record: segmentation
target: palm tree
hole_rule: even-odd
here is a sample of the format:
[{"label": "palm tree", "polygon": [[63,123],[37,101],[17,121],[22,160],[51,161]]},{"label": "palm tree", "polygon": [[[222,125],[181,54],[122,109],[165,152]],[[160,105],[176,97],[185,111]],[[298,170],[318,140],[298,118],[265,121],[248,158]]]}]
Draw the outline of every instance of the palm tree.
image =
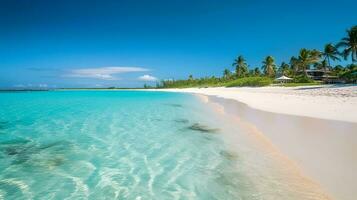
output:
[{"label": "palm tree", "polygon": [[259,68],[257,67],[255,68],[254,69],[254,75],[256,76],[260,76],[261,74],[261,72]]},{"label": "palm tree", "polygon": [[323,60],[321,63],[321,67],[324,71],[326,74],[327,69],[331,67],[326,60]]},{"label": "palm tree", "polygon": [[323,56],[325,60],[327,60],[328,65],[331,66],[330,59],[334,61],[337,60],[341,61],[340,60],[339,56],[338,58],[339,53],[337,49],[333,44],[329,43],[330,44],[326,44],[324,48],[324,52],[323,50],[322,55]]},{"label": "palm tree", "polygon": [[232,74],[230,70],[229,69],[225,69],[223,73],[224,78],[226,79],[230,79]]},{"label": "palm tree", "polygon": [[298,58],[297,58],[294,56],[293,55],[290,59],[290,68],[293,72],[295,76],[296,73],[299,69],[299,62]]},{"label": "palm tree", "polygon": [[284,62],[283,61],[279,67],[279,71],[282,75],[286,75],[289,71],[289,67],[290,68],[289,64],[288,64]]},{"label": "palm tree", "polygon": [[327,69],[328,68],[331,66],[328,66],[328,63],[326,59],[323,60],[319,63],[315,63],[314,66],[316,69],[321,69],[325,71],[326,73]]},{"label": "palm tree", "polygon": [[237,77],[242,77],[246,76],[246,75],[248,72],[248,68],[244,58],[242,57],[244,56],[239,56],[233,61],[235,62],[231,65],[236,67],[236,73]]},{"label": "palm tree", "polygon": [[341,41],[335,46],[338,48],[343,48],[343,50],[341,53],[344,57],[345,61],[351,53],[352,63],[357,62],[357,26],[353,26],[350,30],[347,30],[347,32],[348,36],[341,39]]},{"label": "palm tree", "polygon": [[350,64],[345,67],[350,71],[356,70],[357,72],[357,64]]},{"label": "palm tree", "polygon": [[270,56],[267,56],[263,62],[263,64],[262,69],[267,76],[271,77],[275,75],[275,70],[276,66],[274,57]]},{"label": "palm tree", "polygon": [[307,75],[307,70],[311,64],[317,63],[320,60],[321,54],[322,53],[316,50],[309,50],[304,48],[300,50],[298,58],[298,66],[304,73],[306,77]]},{"label": "palm tree", "polygon": [[344,71],[344,67],[340,65],[335,66],[333,69],[333,73],[334,71],[335,75],[338,75]]}]

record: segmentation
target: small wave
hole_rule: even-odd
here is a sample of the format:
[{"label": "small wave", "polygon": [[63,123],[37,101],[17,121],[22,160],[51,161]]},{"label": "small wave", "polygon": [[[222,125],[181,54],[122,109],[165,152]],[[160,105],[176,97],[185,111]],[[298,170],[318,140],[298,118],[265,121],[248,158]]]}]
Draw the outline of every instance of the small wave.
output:
[{"label": "small wave", "polygon": [[89,190],[88,186],[84,183],[82,179],[71,175],[66,173],[58,173],[56,174],[66,178],[70,180],[74,183],[75,187],[73,192],[69,195],[70,196],[64,199],[76,199],[81,196],[83,196],[86,198],[90,197],[89,196]]},{"label": "small wave", "polygon": [[100,177],[100,180],[96,187],[98,186],[103,189],[103,188],[108,187],[114,189],[114,195],[113,199],[117,199],[118,198],[120,193],[122,192],[126,192],[126,194],[129,190],[126,188],[121,186],[119,182],[116,180],[115,179],[116,176],[121,176],[123,173],[118,169],[104,167],[99,173]]}]

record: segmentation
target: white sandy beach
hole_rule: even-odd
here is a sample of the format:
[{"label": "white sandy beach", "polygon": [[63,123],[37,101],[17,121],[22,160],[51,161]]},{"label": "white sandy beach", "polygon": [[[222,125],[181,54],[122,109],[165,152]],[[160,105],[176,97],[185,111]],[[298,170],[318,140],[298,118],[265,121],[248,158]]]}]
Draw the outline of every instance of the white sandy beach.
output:
[{"label": "white sandy beach", "polygon": [[[267,141],[280,153],[284,155],[301,169],[302,173],[319,184],[326,193],[334,199],[354,200],[357,195],[357,153],[357,106],[357,86],[346,86],[342,87],[330,86],[309,86],[307,87],[272,87],[250,88],[201,88],[179,89],[166,89],[162,91],[191,93],[204,95],[212,98],[221,97],[211,101],[222,105],[223,112],[237,117],[236,125],[242,124],[248,124],[251,130],[246,129],[259,141]],[[233,140],[240,140],[232,136]],[[238,101],[242,103],[233,103]]]},{"label": "white sandy beach", "polygon": [[253,108],[265,111],[292,115],[312,117],[316,118],[352,122],[357,122],[357,86],[346,86],[342,87],[332,86],[305,86],[303,87],[271,87],[251,88],[247,87],[239,88],[200,88],[178,89],[162,89],[165,91],[193,93],[219,97],[223,98],[236,100],[245,104]]}]

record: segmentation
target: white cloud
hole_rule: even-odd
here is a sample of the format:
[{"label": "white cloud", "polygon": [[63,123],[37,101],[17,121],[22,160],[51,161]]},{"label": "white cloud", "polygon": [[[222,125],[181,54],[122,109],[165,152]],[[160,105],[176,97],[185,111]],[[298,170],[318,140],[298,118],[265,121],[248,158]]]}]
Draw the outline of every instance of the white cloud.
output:
[{"label": "white cloud", "polygon": [[86,78],[90,78],[106,80],[116,80],[119,78],[112,76],[115,74],[127,73],[132,72],[140,72],[149,71],[149,70],[144,68],[138,67],[102,67],[98,68],[87,68],[71,70],[69,74],[65,75],[67,77]]},{"label": "white cloud", "polygon": [[154,81],[159,80],[155,77],[150,75],[145,75],[138,77],[139,80],[144,81]]}]

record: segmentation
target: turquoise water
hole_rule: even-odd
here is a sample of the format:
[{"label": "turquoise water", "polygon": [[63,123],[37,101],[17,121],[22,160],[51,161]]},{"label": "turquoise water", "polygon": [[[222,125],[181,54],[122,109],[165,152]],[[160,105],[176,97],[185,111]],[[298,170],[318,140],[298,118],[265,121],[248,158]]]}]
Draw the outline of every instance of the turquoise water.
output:
[{"label": "turquoise water", "polygon": [[48,92],[5,92],[0,94],[0,199],[200,199],[204,200],[215,199],[254,199],[254,188],[248,179],[236,170],[237,159],[227,150],[220,134],[221,130],[214,114],[194,96],[174,93],[123,91],[50,91]]}]

